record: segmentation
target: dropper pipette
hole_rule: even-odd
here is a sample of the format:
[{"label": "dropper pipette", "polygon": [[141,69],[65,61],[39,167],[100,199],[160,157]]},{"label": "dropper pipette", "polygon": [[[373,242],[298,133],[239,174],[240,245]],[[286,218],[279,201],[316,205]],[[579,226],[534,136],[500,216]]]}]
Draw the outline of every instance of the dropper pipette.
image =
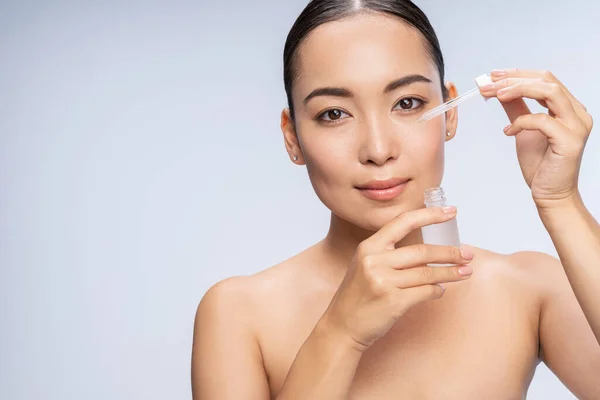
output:
[{"label": "dropper pipette", "polygon": [[467,100],[477,95],[480,91],[480,87],[489,83],[492,83],[491,76],[485,74],[475,78],[478,87],[475,88],[428,111],[418,118],[416,122],[422,122],[427,121],[457,106]]}]

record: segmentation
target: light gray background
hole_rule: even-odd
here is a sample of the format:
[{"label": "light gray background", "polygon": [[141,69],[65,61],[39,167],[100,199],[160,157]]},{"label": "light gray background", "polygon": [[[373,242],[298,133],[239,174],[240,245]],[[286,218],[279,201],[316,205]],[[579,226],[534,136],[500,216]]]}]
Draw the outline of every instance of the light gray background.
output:
[{"label": "light gray background", "polygon": [[[305,172],[288,161],[279,130],[279,113],[285,104],[281,63],[284,38],[306,1],[217,1],[77,2],[13,0],[0,2],[0,399],[190,399],[189,369],[193,318],[198,301],[211,284],[231,275],[251,274],[285,259],[324,237],[328,224],[328,212],[315,197]],[[473,87],[473,78],[496,67],[550,68],[600,120],[598,96],[600,3],[588,1],[419,1],[438,32],[447,62],[448,75],[463,92]],[[446,187],[451,202],[458,206],[463,241],[504,253],[528,249],[556,253],[539,221],[517,165],[512,140],[500,132],[507,122],[499,104],[478,99],[461,105],[459,136],[448,145]],[[581,176],[581,190],[591,212],[600,217],[600,133],[589,139]],[[545,367],[539,366],[528,399],[574,399]]]}]

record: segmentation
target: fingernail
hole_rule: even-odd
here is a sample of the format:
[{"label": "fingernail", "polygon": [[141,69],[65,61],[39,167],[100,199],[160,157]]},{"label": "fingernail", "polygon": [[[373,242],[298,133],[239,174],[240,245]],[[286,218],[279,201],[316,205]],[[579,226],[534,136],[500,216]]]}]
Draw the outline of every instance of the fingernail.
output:
[{"label": "fingernail", "polygon": [[497,93],[498,96],[501,96],[508,92],[509,88],[502,88],[504,89],[500,89]]},{"label": "fingernail", "polygon": [[501,77],[506,76],[507,72],[504,70],[496,69],[491,71],[491,75],[497,77]]},{"label": "fingernail", "polygon": [[488,91],[492,90],[497,86],[494,84],[487,84],[480,87],[481,91]]},{"label": "fingernail", "polygon": [[463,266],[458,269],[459,274],[463,276],[467,276],[472,274],[473,272],[473,268],[469,266]]},{"label": "fingernail", "polygon": [[510,124],[508,125],[503,129],[504,133],[507,133],[510,129],[512,125],[513,124]]},{"label": "fingernail", "polygon": [[464,248],[461,248],[460,251],[461,255],[464,260],[472,260],[474,257],[473,253],[470,251]]},{"label": "fingernail", "polygon": [[452,214],[456,212],[457,210],[455,206],[450,206],[446,207],[443,207],[443,212],[447,214]]}]

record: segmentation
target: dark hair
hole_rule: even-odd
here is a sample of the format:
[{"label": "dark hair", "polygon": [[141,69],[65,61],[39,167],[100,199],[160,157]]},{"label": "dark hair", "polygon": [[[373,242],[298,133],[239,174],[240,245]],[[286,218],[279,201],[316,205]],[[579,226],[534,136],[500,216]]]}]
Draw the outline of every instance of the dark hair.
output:
[{"label": "dark hair", "polygon": [[298,48],[305,38],[317,27],[328,22],[336,21],[361,12],[369,11],[383,13],[395,16],[416,29],[422,34],[425,40],[426,50],[438,69],[442,86],[442,93],[444,98],[448,98],[448,93],[444,83],[444,62],[438,39],[432,26],[423,11],[409,0],[311,0],[294,23],[287,37],[284,49],[284,83],[291,116],[294,120],[294,112],[292,98],[292,89],[293,83],[297,76],[296,63]]}]

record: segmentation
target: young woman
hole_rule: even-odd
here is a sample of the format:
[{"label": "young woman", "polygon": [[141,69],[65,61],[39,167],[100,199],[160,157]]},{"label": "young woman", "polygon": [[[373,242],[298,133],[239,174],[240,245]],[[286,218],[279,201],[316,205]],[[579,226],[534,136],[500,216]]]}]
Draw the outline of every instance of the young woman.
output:
[{"label": "young woman", "polygon": [[[284,51],[284,79],[290,107],[282,112],[281,125],[289,158],[298,165],[306,165],[315,193],[331,211],[330,231],[322,241],[281,264],[249,277],[234,277],[218,283],[205,294],[196,316],[192,365],[194,399],[505,399],[524,399],[538,361],[544,361],[574,394],[583,399],[600,399],[600,226],[585,207],[577,188],[580,161],[593,121],[583,105],[549,71],[499,70],[492,73],[494,84],[481,88],[483,96],[498,98],[512,123],[504,131],[517,139],[517,156],[539,214],[560,256],[560,262],[547,255],[531,252],[502,255],[466,245],[458,247],[423,245],[420,227],[454,219],[455,208],[423,208],[424,190],[440,185],[444,167],[444,143],[454,137],[457,127],[457,109],[425,123],[415,124],[416,117],[458,94],[453,83],[444,83],[444,63],[436,35],[424,13],[408,0],[314,0],[306,7],[290,31]],[[533,98],[548,109],[548,114],[531,114],[522,98]],[[427,267],[431,263],[455,264],[451,267]]]}]

